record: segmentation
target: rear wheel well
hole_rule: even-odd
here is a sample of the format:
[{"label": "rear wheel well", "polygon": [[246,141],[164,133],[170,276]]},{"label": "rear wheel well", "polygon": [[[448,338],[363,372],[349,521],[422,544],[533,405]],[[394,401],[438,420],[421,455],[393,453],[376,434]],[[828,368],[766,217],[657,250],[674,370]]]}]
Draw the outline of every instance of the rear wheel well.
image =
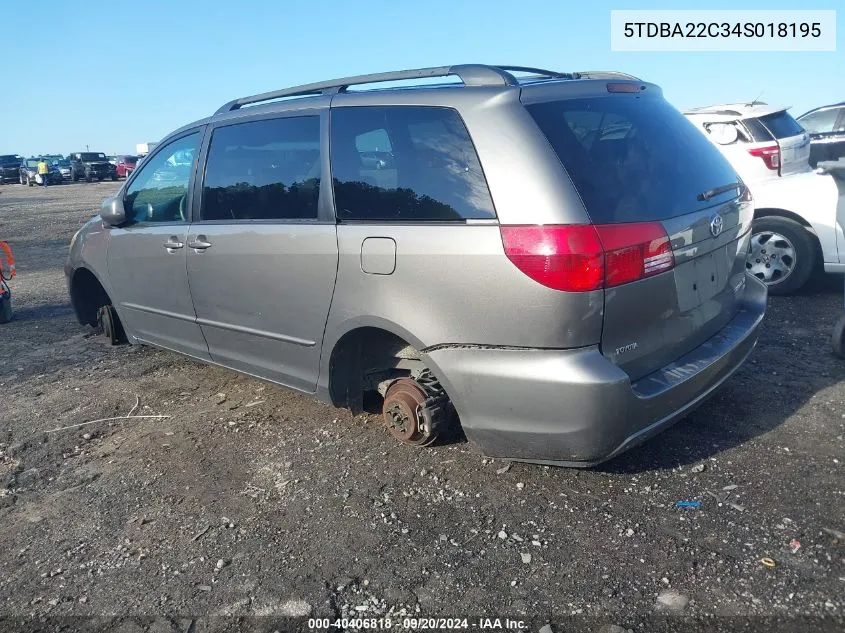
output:
[{"label": "rear wheel well", "polygon": [[112,302],[105,290],[93,273],[84,268],[79,268],[72,275],[70,288],[71,302],[79,322],[84,325],[97,326],[99,309],[104,305],[108,305]]},{"label": "rear wheel well", "polygon": [[362,327],[346,333],[335,345],[331,354],[329,369],[329,391],[332,403],[336,406],[349,408],[356,414],[364,410],[364,399],[366,393],[378,393],[379,387],[384,381],[413,375],[426,368],[416,349],[400,337],[384,329],[373,327]]}]

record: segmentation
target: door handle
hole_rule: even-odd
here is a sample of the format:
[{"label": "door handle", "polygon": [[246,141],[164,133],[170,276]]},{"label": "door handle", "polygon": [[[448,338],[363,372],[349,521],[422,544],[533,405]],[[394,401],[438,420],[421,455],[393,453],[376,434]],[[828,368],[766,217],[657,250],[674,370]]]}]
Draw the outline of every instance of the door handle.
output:
[{"label": "door handle", "polygon": [[170,238],[164,243],[164,247],[170,252],[174,252],[175,250],[180,249],[184,247],[184,243],[178,240],[177,236],[170,236]]},{"label": "door handle", "polygon": [[201,251],[207,249],[213,245],[207,241],[207,237],[204,235],[197,235],[192,241],[188,243],[188,246],[196,251]]}]

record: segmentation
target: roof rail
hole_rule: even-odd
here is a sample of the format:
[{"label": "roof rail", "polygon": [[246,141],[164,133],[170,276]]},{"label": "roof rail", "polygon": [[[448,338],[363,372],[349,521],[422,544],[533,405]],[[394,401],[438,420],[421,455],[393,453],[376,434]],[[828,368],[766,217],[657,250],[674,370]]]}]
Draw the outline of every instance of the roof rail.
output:
[{"label": "roof rail", "polygon": [[622,79],[638,81],[642,81],[640,78],[624,73],[613,71],[580,71],[572,73],[574,79]]},{"label": "roof rail", "polygon": [[[287,97],[326,94],[334,94],[345,91],[350,85],[452,76],[457,76],[466,86],[516,86],[519,82],[505,69],[523,70],[523,67],[500,67],[478,64],[459,65],[395,71],[355,76],[297,86],[240,98],[226,103],[214,113],[218,114],[233,111],[247,105]],[[537,69],[524,69],[549,76],[556,76],[560,74]]]},{"label": "roof rail", "polygon": [[733,109],[708,106],[708,107],[695,108],[683,110],[683,114],[708,114],[713,115],[736,116],[742,116],[741,112]]},{"label": "roof rail", "polygon": [[527,73],[544,77],[566,79],[574,79],[573,73],[567,73],[531,67],[503,65],[496,65],[495,68],[509,72],[520,72]]}]

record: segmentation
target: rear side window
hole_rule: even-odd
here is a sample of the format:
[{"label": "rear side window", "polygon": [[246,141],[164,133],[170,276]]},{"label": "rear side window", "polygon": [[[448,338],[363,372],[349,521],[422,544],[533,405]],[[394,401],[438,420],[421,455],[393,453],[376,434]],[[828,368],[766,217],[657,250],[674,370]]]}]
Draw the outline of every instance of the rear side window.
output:
[{"label": "rear side window", "polygon": [[800,124],[786,111],[779,112],[759,117],[759,120],[776,139],[780,139],[792,137],[803,134],[804,130]]},{"label": "rear side window", "polygon": [[450,108],[398,106],[394,107],[350,107],[333,109],[331,116],[331,159],[334,194],[338,218],[342,220],[358,220],[411,222],[426,221],[454,221],[495,218],[492,200],[474,147],[465,126],[456,111]]},{"label": "rear side window", "polygon": [[549,141],[575,185],[593,222],[599,224],[663,220],[699,210],[716,203],[716,198],[706,202],[697,199],[700,193],[738,181],[737,175],[718,149],[679,112],[662,98],[613,96],[562,100],[526,105],[527,109]]},{"label": "rear side window", "polygon": [[217,128],[213,133],[209,148],[203,188],[201,221],[291,220],[317,219],[320,178],[320,123],[318,115],[288,118],[260,120]]}]

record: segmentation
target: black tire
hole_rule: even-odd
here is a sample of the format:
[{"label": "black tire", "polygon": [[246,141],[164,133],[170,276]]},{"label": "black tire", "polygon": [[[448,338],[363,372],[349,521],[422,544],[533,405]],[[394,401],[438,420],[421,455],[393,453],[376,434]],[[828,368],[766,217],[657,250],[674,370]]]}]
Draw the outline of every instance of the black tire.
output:
[{"label": "black tire", "polygon": [[11,294],[7,292],[0,296],[0,324],[7,323],[12,319],[12,315]]},{"label": "black tire", "polygon": [[90,183],[94,181],[93,180],[92,176],[88,175],[86,175],[85,178],[86,182]]},{"label": "black tire", "polygon": [[19,175],[19,182],[22,186],[26,185],[26,181],[24,179],[22,175]]},{"label": "black tire", "polygon": [[34,186],[34,184],[32,180],[31,180],[28,175],[26,181],[28,186],[30,187]]},{"label": "black tire", "polygon": [[118,345],[126,341],[126,335],[116,311],[112,305],[103,305],[98,312],[98,320],[105,336],[110,345]]},{"label": "black tire", "polygon": [[[760,274],[755,275],[767,285],[769,294],[776,295],[788,295],[796,292],[806,284],[816,267],[818,256],[818,250],[813,237],[804,226],[791,219],[777,216],[768,216],[753,220],[752,228],[752,247],[769,233],[779,235],[785,238],[791,245],[795,257],[791,261],[790,272],[779,279],[767,280]],[[752,267],[756,266],[758,270],[761,263],[749,250],[747,258],[747,270],[753,274]],[[775,246],[779,243],[768,242]],[[781,259],[786,263],[786,257]]]},{"label": "black tire", "polygon": [[118,177],[119,176],[115,175],[111,177],[111,180],[114,181],[118,181]]},{"label": "black tire", "polygon": [[838,358],[845,360],[845,315],[840,317],[835,326],[832,335],[832,345],[834,353]]}]

